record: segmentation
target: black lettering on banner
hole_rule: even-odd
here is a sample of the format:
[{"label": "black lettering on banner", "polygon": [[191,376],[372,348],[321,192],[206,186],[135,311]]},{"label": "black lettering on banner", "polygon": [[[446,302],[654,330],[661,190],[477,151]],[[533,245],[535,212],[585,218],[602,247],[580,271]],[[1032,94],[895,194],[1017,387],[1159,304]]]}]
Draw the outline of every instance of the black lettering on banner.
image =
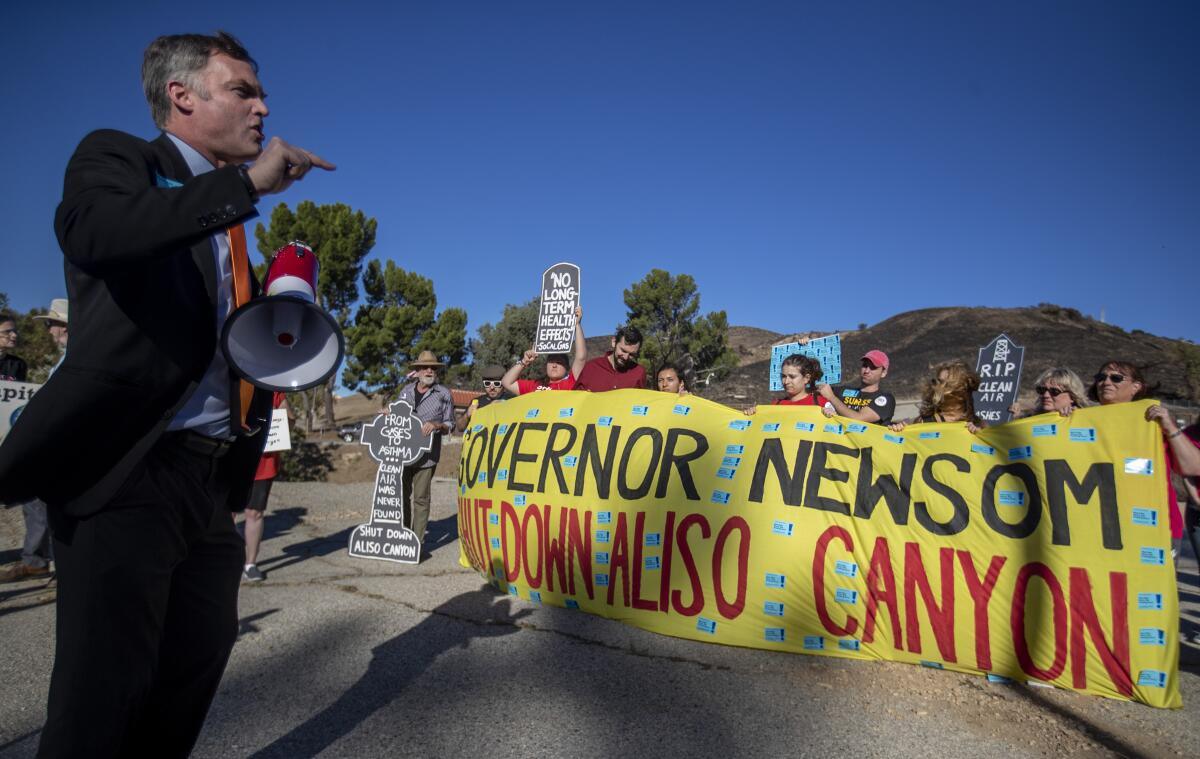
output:
[{"label": "black lettering on banner", "polygon": [[533,492],[533,483],[523,483],[517,481],[517,467],[519,463],[528,462],[533,462],[537,460],[537,454],[524,454],[520,452],[520,448],[523,436],[528,431],[544,431],[549,426],[545,423],[531,423],[527,422],[519,425],[517,429],[512,433],[515,437],[508,467],[508,486],[510,490],[521,492]]},{"label": "black lettering on banner", "polygon": [[[538,482],[538,492],[545,493],[545,484],[549,466],[553,465],[554,471],[560,492],[565,494],[569,491],[562,468],[561,459],[573,446],[577,437],[577,431],[573,425],[559,422],[552,425],[543,459]],[[560,432],[567,432],[567,439],[564,445],[560,446],[554,445]]]},{"label": "black lettering on banner", "polygon": [[764,486],[768,467],[773,467],[784,503],[791,506],[800,506],[802,501],[805,474],[813,445],[812,441],[804,440],[800,441],[796,454],[794,468],[789,471],[779,438],[768,438],[763,441],[756,463],[748,497],[749,501],[762,503],[764,496]]},{"label": "black lettering on banner", "polygon": [[911,453],[904,454],[902,458],[899,485],[892,473],[881,475],[873,481],[873,448],[867,447],[861,450],[860,457],[861,462],[857,481],[856,496],[853,515],[858,518],[870,519],[875,508],[881,498],[885,500],[895,525],[907,525],[911,500],[911,487],[917,456]]},{"label": "black lettering on banner", "polygon": [[[1040,522],[1042,507],[1040,492],[1035,474],[1029,466],[1022,462],[994,465],[984,480],[981,499],[981,510],[986,523],[997,533],[1015,539],[1022,539],[1032,534]],[[995,498],[995,491],[997,480],[1006,474],[1015,476],[1022,481],[1027,492],[1028,501],[1025,513],[1021,520],[1014,525],[1002,520],[997,510]]]},{"label": "black lettering on banner", "polygon": [[[489,488],[494,487],[496,474],[503,459],[505,450],[516,433],[516,429],[510,429],[510,433],[502,436],[497,435],[498,425],[493,425],[487,447],[488,461],[487,483]],[[500,438],[499,449],[495,450],[498,437]]]},{"label": "black lettering on banner", "polygon": [[590,423],[585,431],[578,462],[578,473],[575,483],[574,496],[579,497],[583,495],[585,481],[589,465],[596,470],[596,488],[598,497],[605,500],[609,497],[616,447],[621,431],[621,426],[612,426],[603,460],[600,457],[596,426]]},{"label": "black lettering on banner", "polygon": [[938,522],[930,515],[926,501],[916,501],[914,505],[915,516],[918,522],[933,535],[954,535],[966,528],[969,520],[969,513],[965,499],[956,490],[937,479],[934,475],[934,465],[942,461],[950,462],[958,472],[965,473],[970,471],[970,464],[964,459],[954,454],[940,453],[929,457],[924,462],[922,469],[922,479],[928,487],[945,498],[953,507],[953,514],[947,522]]},{"label": "black lettering on banner", "polygon": [[[657,429],[646,427],[639,427],[631,434],[624,447],[619,466],[617,484],[620,497],[626,500],[636,500],[645,497],[649,492],[663,447],[663,436]],[[642,482],[635,488],[630,488],[627,481],[630,460],[634,449],[638,441],[644,437],[649,437],[651,441],[651,452]]]},{"label": "black lettering on banner", "polygon": [[[709,447],[706,436],[689,429],[671,428],[667,434],[665,449],[661,463],[659,479],[655,494],[656,498],[665,498],[669,482],[671,465],[675,467],[688,500],[700,500],[688,463],[701,457],[708,451]],[[676,455],[679,437],[688,437],[694,441],[696,447],[688,454]]]},{"label": "black lettering on banner", "polygon": [[[464,484],[464,473],[467,475],[465,483],[471,486],[477,483],[479,473],[482,467],[484,453],[489,439],[488,429],[483,429],[472,435],[464,463],[460,466],[459,479],[459,485]],[[476,449],[478,445],[480,451],[476,457]]]},{"label": "black lettering on banner", "polygon": [[1113,464],[1109,462],[1098,462],[1091,465],[1080,483],[1066,460],[1052,459],[1045,462],[1045,478],[1048,506],[1053,527],[1053,545],[1071,545],[1065,488],[1069,488],[1073,498],[1079,504],[1086,504],[1097,491],[1099,492],[1100,523],[1103,547],[1109,550],[1121,550],[1123,546],[1119,515]]},{"label": "black lettering on banner", "polygon": [[804,506],[850,516],[850,507],[849,503],[819,495],[821,480],[829,480],[835,482],[849,482],[849,471],[829,468],[826,463],[828,455],[843,455],[855,458],[859,457],[859,449],[852,448],[832,443],[819,442],[813,447],[812,466],[805,488]]}]

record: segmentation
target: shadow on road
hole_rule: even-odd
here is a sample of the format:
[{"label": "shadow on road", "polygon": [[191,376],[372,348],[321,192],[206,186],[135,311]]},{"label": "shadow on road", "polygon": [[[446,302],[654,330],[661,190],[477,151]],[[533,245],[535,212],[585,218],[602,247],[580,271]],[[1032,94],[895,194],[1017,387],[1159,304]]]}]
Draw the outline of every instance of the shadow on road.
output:
[{"label": "shadow on road", "polygon": [[509,635],[520,631],[516,622],[532,612],[525,609],[513,613],[510,609],[510,599],[489,588],[460,594],[440,605],[423,621],[407,631],[373,649],[372,658],[363,676],[327,707],[253,755],[253,759],[305,757],[314,756],[354,730],[369,717],[398,698],[412,682],[445,651],[458,647],[466,648],[473,639]]}]

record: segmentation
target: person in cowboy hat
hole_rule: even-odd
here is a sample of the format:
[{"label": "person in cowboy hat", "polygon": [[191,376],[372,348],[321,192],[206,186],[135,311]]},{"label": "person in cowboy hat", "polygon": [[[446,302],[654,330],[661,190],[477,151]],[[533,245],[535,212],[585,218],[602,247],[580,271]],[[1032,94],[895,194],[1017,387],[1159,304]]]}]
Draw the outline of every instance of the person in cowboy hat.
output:
[{"label": "person in cowboy hat", "polygon": [[450,390],[438,382],[438,370],[446,366],[432,351],[422,350],[416,361],[409,363],[410,376],[415,378],[400,391],[399,399],[408,401],[415,415],[423,421],[422,434],[433,436],[430,450],[414,462],[404,467],[402,478],[403,506],[405,525],[414,532],[423,545],[430,510],[432,477],[440,456],[442,435],[450,432],[453,427],[453,402]]}]

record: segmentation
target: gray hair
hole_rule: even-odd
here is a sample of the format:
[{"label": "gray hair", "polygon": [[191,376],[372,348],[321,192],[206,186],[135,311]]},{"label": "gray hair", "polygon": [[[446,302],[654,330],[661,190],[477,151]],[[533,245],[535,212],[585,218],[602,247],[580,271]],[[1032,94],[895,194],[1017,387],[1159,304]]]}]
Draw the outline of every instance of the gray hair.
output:
[{"label": "gray hair", "polygon": [[142,69],[143,90],[155,123],[160,129],[164,129],[171,114],[171,102],[166,89],[169,81],[180,81],[196,92],[199,97],[206,100],[211,96],[204,88],[198,75],[206,66],[210,57],[220,52],[235,59],[249,63],[257,74],[257,64],[238,40],[227,32],[218,31],[215,36],[192,34],[162,36],[154,40],[145,50]]}]

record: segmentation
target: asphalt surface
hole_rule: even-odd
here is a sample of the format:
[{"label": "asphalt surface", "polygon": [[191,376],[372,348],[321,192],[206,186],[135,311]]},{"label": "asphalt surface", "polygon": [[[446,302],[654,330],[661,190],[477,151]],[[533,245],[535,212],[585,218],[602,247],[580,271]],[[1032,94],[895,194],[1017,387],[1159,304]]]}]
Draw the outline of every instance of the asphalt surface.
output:
[{"label": "asphalt surface", "polygon": [[[898,664],[838,660],[736,648],[674,639],[577,612],[537,605],[502,595],[457,562],[454,484],[435,479],[429,560],[416,567],[349,558],[346,549],[348,530],[366,521],[373,483],[344,485],[277,483],[272,494],[262,561],[266,582],[244,586],[240,602],[241,634],[194,754],[198,757],[472,757],[693,755],[738,756],[1164,756],[1200,756],[1200,605],[1195,558],[1186,555],[1181,568],[1184,643],[1181,683],[1185,707],[1174,711],[1043,688],[989,683],[983,678]],[[42,720],[53,649],[54,583],[34,582],[0,587],[0,759],[33,756]],[[20,545],[20,510],[0,512],[0,549]]]}]

